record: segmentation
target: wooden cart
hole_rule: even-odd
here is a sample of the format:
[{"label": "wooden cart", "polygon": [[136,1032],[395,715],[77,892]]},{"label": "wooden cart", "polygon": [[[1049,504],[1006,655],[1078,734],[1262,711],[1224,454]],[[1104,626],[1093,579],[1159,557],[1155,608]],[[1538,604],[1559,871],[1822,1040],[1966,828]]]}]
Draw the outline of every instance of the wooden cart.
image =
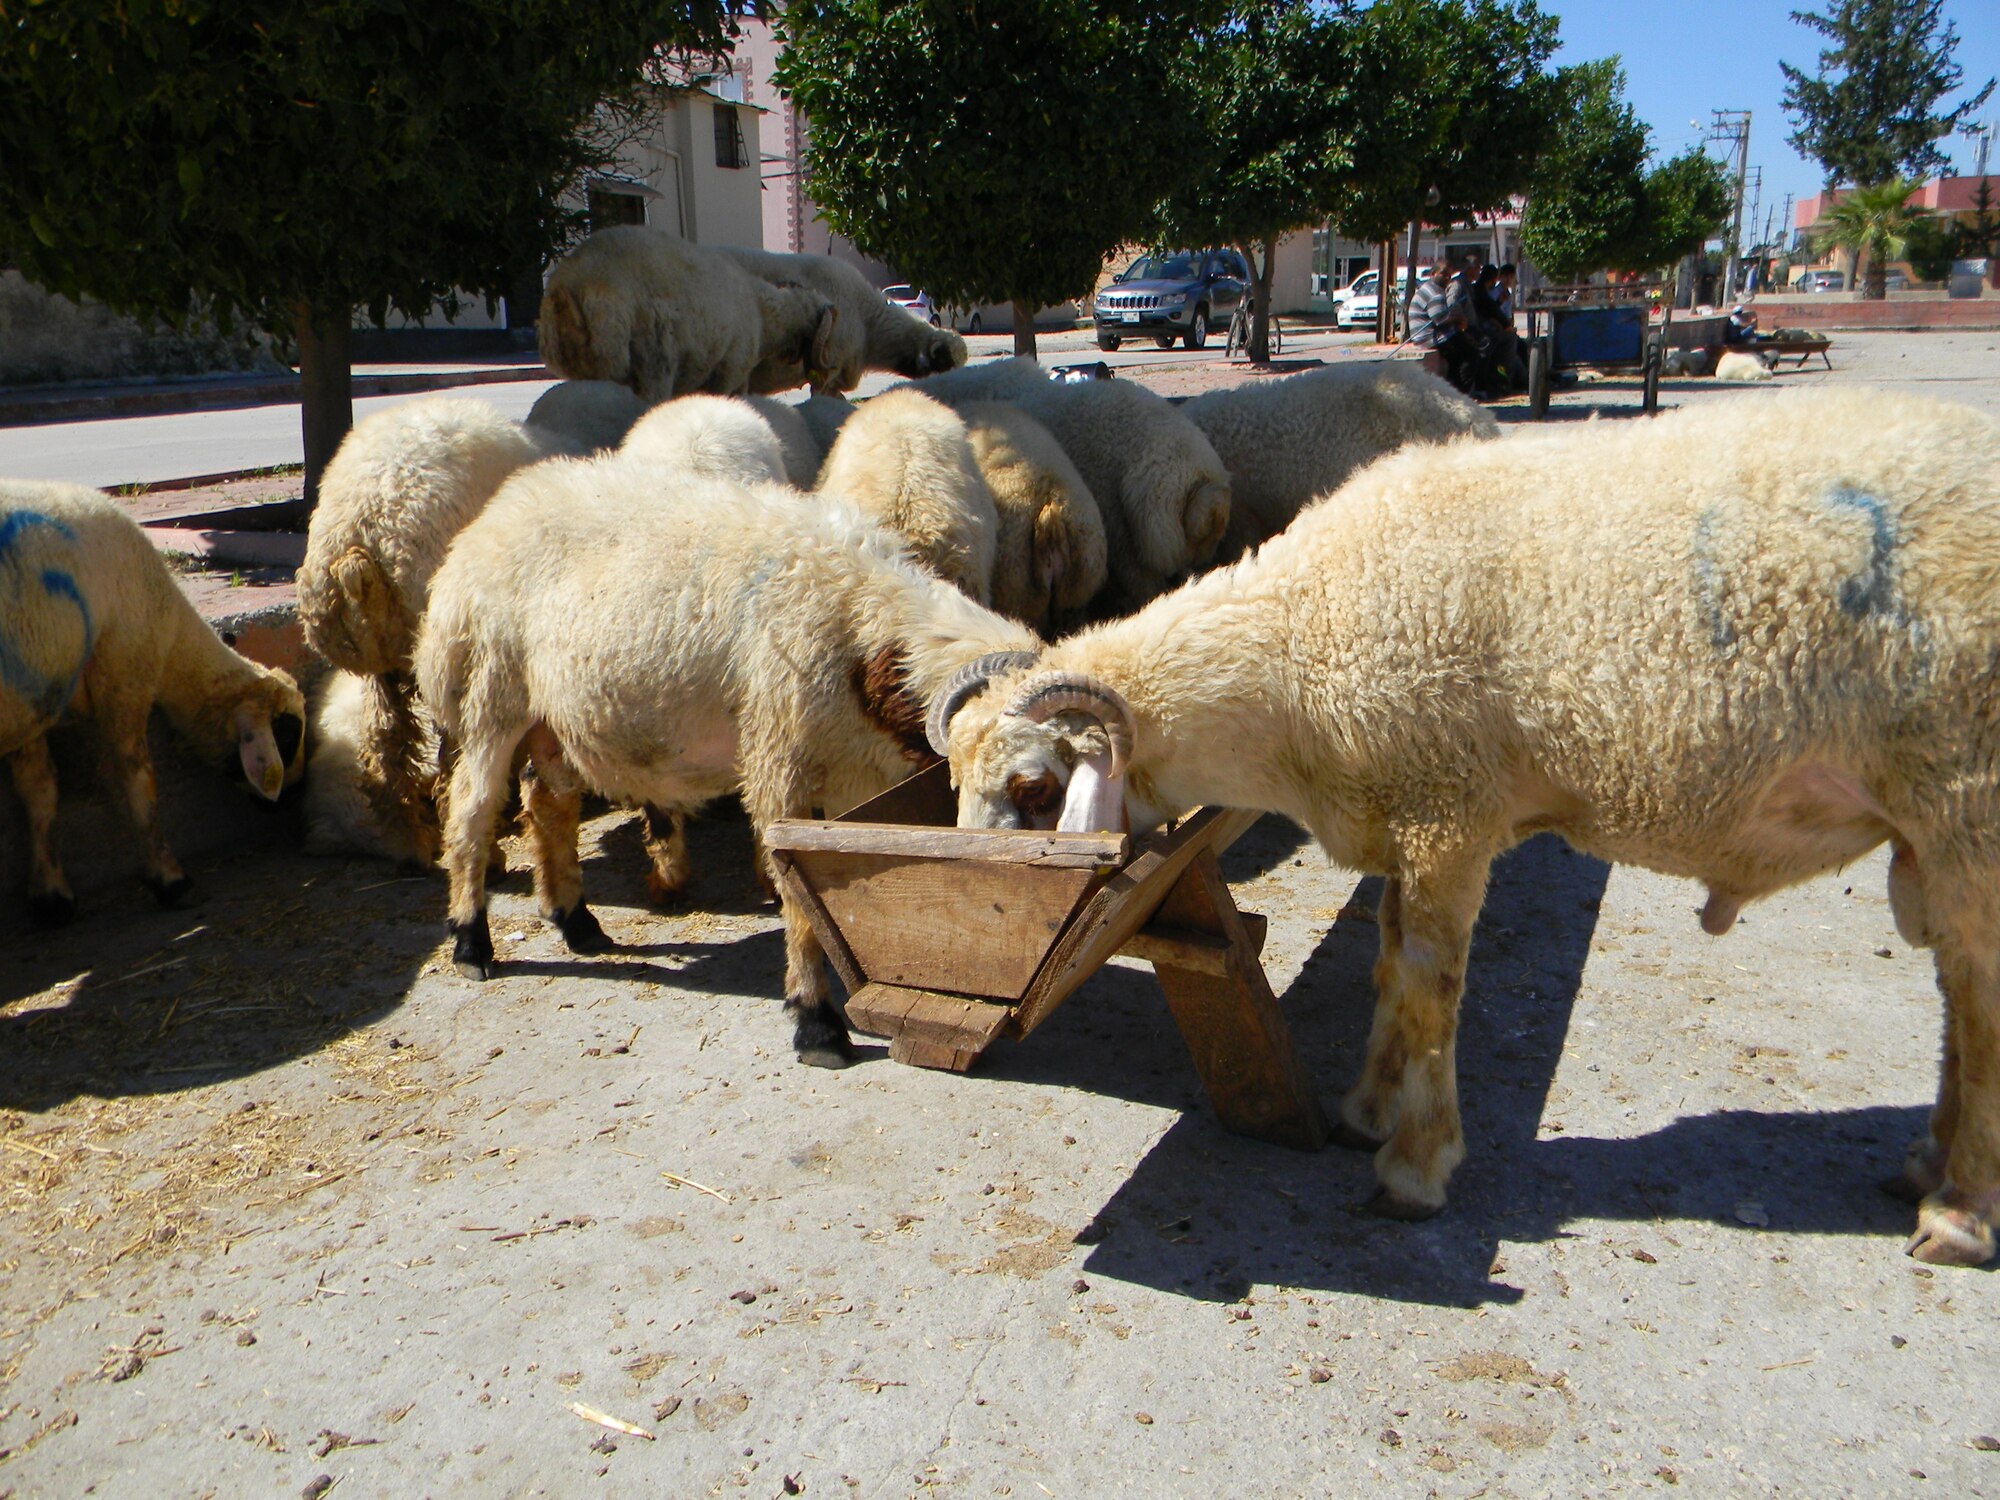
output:
[{"label": "wooden cart", "polygon": [[835,820],[782,820],[765,835],[785,895],[808,917],[849,993],[846,1012],[854,1028],[889,1038],[892,1058],[919,1066],[966,1071],[996,1039],[1025,1037],[1116,953],[1151,961],[1218,1117],[1232,1131],[1302,1149],[1317,1149],[1327,1140],[1327,1125],[1260,964],[1265,919],[1236,910],[1216,858],[1257,820],[1255,813],[1204,808],[1169,829],[1143,836],[958,829],[947,767],[940,764]]},{"label": "wooden cart", "polygon": [[1650,416],[1658,411],[1659,383],[1664,360],[1665,330],[1650,327],[1650,304],[1655,285],[1635,283],[1617,287],[1544,287],[1523,300],[1528,315],[1527,354],[1529,410],[1532,420],[1541,420],[1547,413],[1552,375],[1557,371],[1579,367],[1638,367],[1643,374],[1642,410]]}]

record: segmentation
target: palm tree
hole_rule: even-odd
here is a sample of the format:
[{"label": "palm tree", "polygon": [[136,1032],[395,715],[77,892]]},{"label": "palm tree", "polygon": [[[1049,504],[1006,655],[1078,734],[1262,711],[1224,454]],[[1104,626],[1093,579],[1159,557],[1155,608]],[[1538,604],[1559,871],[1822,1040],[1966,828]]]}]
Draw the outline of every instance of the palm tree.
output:
[{"label": "palm tree", "polygon": [[1822,251],[1832,246],[1849,250],[1858,260],[1866,252],[1866,279],[1860,293],[1864,300],[1882,300],[1886,295],[1885,276],[1888,261],[1904,256],[1911,231],[1930,217],[1926,210],[1909,206],[1908,200],[1920,184],[1899,176],[1886,182],[1850,190],[1827,212],[1825,228],[1815,237],[1815,246]]}]

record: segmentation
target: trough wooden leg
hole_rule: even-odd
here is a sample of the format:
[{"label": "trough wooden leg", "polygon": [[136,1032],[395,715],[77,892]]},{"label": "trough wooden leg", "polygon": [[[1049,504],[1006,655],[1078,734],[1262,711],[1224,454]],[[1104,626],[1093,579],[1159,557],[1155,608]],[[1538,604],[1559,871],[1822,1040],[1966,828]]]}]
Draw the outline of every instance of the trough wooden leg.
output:
[{"label": "trough wooden leg", "polygon": [[1328,1123],[1258,959],[1258,946],[1247,933],[1211,850],[1201,852],[1178,881],[1153,919],[1156,932],[1162,925],[1212,935],[1228,945],[1218,974],[1212,961],[1199,968],[1177,964],[1163,954],[1153,959],[1156,973],[1220,1122],[1234,1132],[1302,1150],[1319,1150],[1328,1140]]}]

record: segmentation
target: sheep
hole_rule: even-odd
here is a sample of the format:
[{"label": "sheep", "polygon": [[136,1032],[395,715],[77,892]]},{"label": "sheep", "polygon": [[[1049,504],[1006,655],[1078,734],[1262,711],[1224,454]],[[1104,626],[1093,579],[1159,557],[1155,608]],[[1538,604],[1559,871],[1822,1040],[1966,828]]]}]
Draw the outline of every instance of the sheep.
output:
[{"label": "sheep", "polygon": [[1705,377],[1711,373],[1711,352],[1708,348],[1668,349],[1662,360],[1662,375],[1670,377]]},{"label": "sheep", "polygon": [[917,560],[982,604],[990,602],[998,524],[995,504],[976,464],[964,421],[946,407],[907,387],[866,401],[841,428],[818,479],[820,494],[848,502],[870,519],[903,537]]},{"label": "sheep", "polygon": [[616,454],[621,460],[690,474],[730,479],[740,483],[787,483],[786,454],[778,433],[763,411],[744,399],[696,394],[679,398],[654,406],[633,427]]},{"label": "sheep", "polygon": [[260,794],[274,802],[299,773],[305,704],[291,676],[240,657],[201,619],[148,539],[117,502],[96,491],[65,483],[0,480],[0,749],[25,809],[30,839],[29,903],[36,922],[55,926],[75,916],[75,902],[53,843],[58,791],[45,734],[69,707],[89,722],[100,744],[107,778],[123,799],[142,840],[144,880],[162,906],[175,905],[191,888],[160,827],[148,736],[149,713],[157,702],[177,732],[206,761],[232,759]]},{"label": "sheep", "polygon": [[626,386],[603,380],[566,380],[557,383],[536,400],[523,424],[541,440],[544,450],[581,456],[617,447],[646,408],[646,403]]},{"label": "sheep", "polygon": [[811,490],[831,441],[822,442],[802,414],[800,406],[767,396],[753,396],[744,398],[751,407],[764,417],[778,440],[782,451],[785,482],[795,489],[806,491]]},{"label": "sheep", "polygon": [[[578,952],[605,946],[604,934],[585,904],[574,840],[581,790],[675,811],[739,789],[758,835],[776,818],[843,808],[889,787],[925,761],[923,706],[965,664],[992,652],[1033,652],[1033,634],[985,610],[908,560],[898,540],[841,504],[802,505],[787,491],[682,474],[667,497],[644,468],[612,459],[523,470],[459,538],[435,580],[416,660],[423,697],[460,749],[449,786],[446,849],[454,962],[467,977],[486,978],[494,958],[484,907],[483,854],[517,747],[525,745],[537,770],[527,794],[540,909]],[[802,1062],[841,1067],[852,1057],[844,1023],[829,997],[819,948],[803,915],[786,903],[786,997]]]},{"label": "sheep", "polygon": [[1773,377],[1772,367],[1760,355],[1743,350],[1732,349],[1723,351],[1716,364],[1714,377],[1722,381],[1749,382],[1770,381]]},{"label": "sheep", "polygon": [[428,869],[435,859],[435,833],[430,816],[414,821],[397,795],[406,778],[422,774],[406,768],[402,774],[382,761],[386,748],[401,745],[406,720],[416,731],[409,767],[435,766],[438,748],[434,723],[421,703],[400,700],[384,677],[336,670],[325,673],[310,702],[310,747],[304,794],[305,850],[314,854],[358,853],[379,856],[416,869]]},{"label": "sheep", "polygon": [[856,410],[856,405],[842,396],[812,396],[797,405],[795,409],[809,432],[819,451],[821,464],[841,428]]},{"label": "sheep", "polygon": [[560,442],[510,420],[484,401],[432,396],[397,405],[357,423],[326,468],[297,579],[300,620],[307,643],[335,668],[383,679],[368,722],[376,737],[351,760],[329,760],[328,772],[358,770],[371,780],[348,791],[385,813],[394,808],[401,827],[380,832],[388,848],[435,848],[436,832],[423,747],[426,741],[408,681],[410,658],[430,579],[454,537],[483,507],[509,474],[540,459]]},{"label": "sheep", "polygon": [[1496,439],[1501,431],[1489,411],[1411,361],[1375,361],[1338,365],[1274,381],[1254,382],[1196,397],[1179,409],[1212,443],[1230,476],[1230,518],[1219,555],[1226,562],[1284,529],[1309,502],[1331,492],[1375,459],[1408,443],[1441,443],[1464,437]]},{"label": "sheep", "polygon": [[1922,1201],[1910,1253],[1927,1262],[1980,1263],[1994,1256],[2000,1188],[2000,731],[1993,689],[2000,644],[2000,423],[1967,409],[1885,392],[1854,391],[1710,404],[1641,424],[1592,424],[1487,443],[1411,449],[1378,462],[1252,557],[1123,619],[1051,647],[1035,665],[958,689],[931,719],[931,741],[948,749],[964,825],[1013,826],[1023,819],[1009,786],[1051,803],[1060,789],[1071,825],[1145,827],[1199,803],[1278,811],[1305,826],[1336,862],[1385,875],[1376,1017],[1360,1079],[1341,1107],[1350,1142],[1382,1143],[1374,1159],[1385,1212],[1408,1218],[1436,1212],[1462,1153],[1452,1043],[1469,942],[1492,857],[1534,831],[1554,829],[1586,852],[1705,882],[1704,931],[1727,933],[1742,904],[1892,844],[1888,897],[1901,935],[1933,950],[1948,1017],[1942,1088],[1930,1135],[1913,1146],[1902,1181]]},{"label": "sheep", "polygon": [[629,225],[604,229],[586,239],[554,266],[543,295],[539,348],[550,369],[571,378],[611,380],[631,387],[650,404],[689,392],[741,394],[826,382],[843,317],[853,317],[799,278],[767,277],[749,271],[726,251],[699,246],[661,230]]},{"label": "sheep", "polygon": [[926,377],[920,383],[925,394],[952,406],[973,401],[1006,401],[1041,391],[1051,383],[1050,372],[1033,358],[1016,356],[962,367]]},{"label": "sheep", "polygon": [[1228,526],[1231,502],[1229,474],[1206,436],[1165,399],[1128,381],[1113,380],[1062,384],[1048,382],[1011,400],[1048,429],[1074,464],[1100,508],[1106,533],[1109,581],[1093,607],[1111,615],[1136,609],[1212,558]]},{"label": "sheep", "polygon": [[827,342],[824,359],[816,358],[808,378],[802,382],[785,360],[766,358],[746,387],[751,393],[768,393],[806,383],[820,396],[855,389],[868,369],[879,369],[919,378],[963,365],[968,357],[965,343],[957,333],[935,327],[890,304],[858,268],[826,255],[780,253],[741,247],[724,247],[719,251],[752,276],[779,286],[802,285],[823,296],[839,313]]},{"label": "sheep", "polygon": [[998,519],[991,599],[996,611],[1051,636],[1079,617],[1107,578],[1105,527],[1101,511],[1075,467],[1045,428],[1021,410],[999,402],[971,402],[957,408],[967,427],[973,457],[992,497]]}]

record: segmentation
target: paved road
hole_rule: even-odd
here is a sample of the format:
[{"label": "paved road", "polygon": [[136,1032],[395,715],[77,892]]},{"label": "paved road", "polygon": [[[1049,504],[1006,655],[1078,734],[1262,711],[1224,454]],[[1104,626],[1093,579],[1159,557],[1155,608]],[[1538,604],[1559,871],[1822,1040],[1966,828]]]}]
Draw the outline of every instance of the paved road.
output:
[{"label": "paved road", "polygon": [[[211,474],[301,462],[302,452],[298,406],[283,404],[0,429],[0,476],[65,479],[101,487]],[[1221,360],[1219,342],[1202,354],[1127,347],[1113,355],[1099,355],[1088,332],[1045,336],[1041,341],[1042,358],[1052,364],[1104,358],[1118,368]],[[508,415],[523,416],[549,385],[549,381],[521,381],[470,387],[461,394],[490,402]],[[989,335],[970,340],[976,358],[999,357],[1012,346],[1009,336]],[[1314,354],[1336,343],[1355,345],[1358,336],[1321,334],[1298,340],[1301,354]],[[357,419],[419,396],[399,395],[364,399],[356,403]],[[894,380],[879,374],[865,381],[857,394],[872,394]]]}]

